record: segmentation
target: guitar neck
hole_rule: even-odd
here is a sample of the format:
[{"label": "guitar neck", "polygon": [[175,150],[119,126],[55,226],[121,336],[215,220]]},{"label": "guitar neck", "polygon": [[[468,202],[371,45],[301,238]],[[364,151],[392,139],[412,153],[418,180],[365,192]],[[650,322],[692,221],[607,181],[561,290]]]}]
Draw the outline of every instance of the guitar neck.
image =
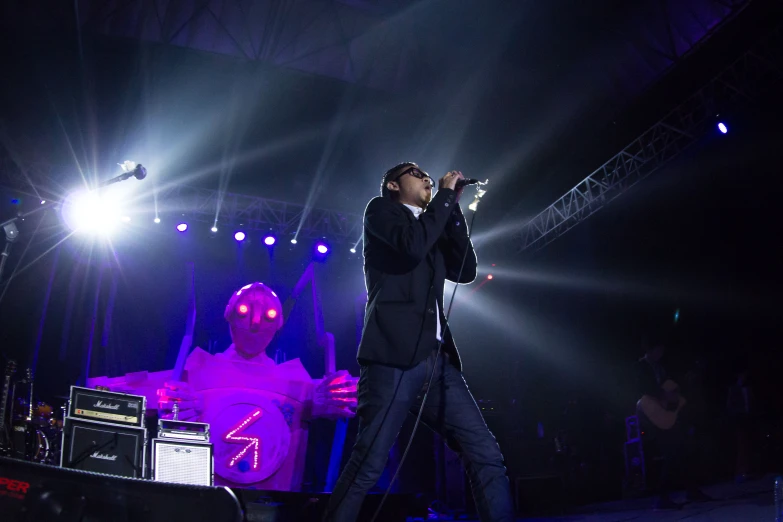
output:
[{"label": "guitar neck", "polygon": [[2,402],[0,402],[0,430],[3,430],[5,428],[8,397],[10,387],[11,375],[6,375],[3,387],[2,396]]},{"label": "guitar neck", "polygon": [[34,399],[33,388],[33,383],[32,379],[30,379],[29,388],[29,400],[28,419],[32,419],[34,410],[33,397]]}]

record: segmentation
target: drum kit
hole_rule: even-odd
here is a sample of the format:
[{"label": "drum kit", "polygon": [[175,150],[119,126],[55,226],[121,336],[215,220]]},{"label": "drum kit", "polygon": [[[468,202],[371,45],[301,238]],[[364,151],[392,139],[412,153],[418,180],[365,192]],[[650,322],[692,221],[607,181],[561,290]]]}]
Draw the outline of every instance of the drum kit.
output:
[{"label": "drum kit", "polygon": [[12,380],[16,364],[11,360],[6,366],[5,383],[1,394],[2,402],[0,409],[0,455],[46,464],[59,465],[65,405],[56,411],[48,402],[35,401],[32,370],[28,369],[22,379]]}]

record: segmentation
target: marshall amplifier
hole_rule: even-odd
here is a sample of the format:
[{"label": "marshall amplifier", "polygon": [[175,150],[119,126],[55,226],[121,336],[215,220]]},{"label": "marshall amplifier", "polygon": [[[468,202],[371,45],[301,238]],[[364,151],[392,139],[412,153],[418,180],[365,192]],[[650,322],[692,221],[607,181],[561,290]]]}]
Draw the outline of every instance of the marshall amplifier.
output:
[{"label": "marshall amplifier", "polygon": [[144,426],[144,421],[146,406],[146,397],[80,387],[72,386],[70,396],[68,417],[140,427]]},{"label": "marshall amplifier", "polygon": [[213,446],[209,443],[170,439],[152,439],[152,459],[153,479],[156,481],[205,486],[213,486]]},{"label": "marshall amplifier", "polygon": [[146,454],[146,429],[70,418],[65,418],[60,467],[133,478],[145,478]]},{"label": "marshall amplifier", "polygon": [[210,425],[206,423],[172,420],[160,419],[158,422],[158,438],[189,440],[203,442],[209,442],[210,438]]}]

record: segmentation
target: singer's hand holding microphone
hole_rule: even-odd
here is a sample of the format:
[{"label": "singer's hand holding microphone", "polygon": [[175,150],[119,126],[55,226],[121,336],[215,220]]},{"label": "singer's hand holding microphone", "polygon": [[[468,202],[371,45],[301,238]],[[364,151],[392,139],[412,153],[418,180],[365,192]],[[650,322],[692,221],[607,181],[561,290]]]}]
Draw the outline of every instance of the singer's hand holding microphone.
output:
[{"label": "singer's hand holding microphone", "polygon": [[456,191],[457,195],[456,202],[458,202],[465,186],[479,183],[479,181],[475,179],[469,179],[464,177],[461,171],[450,171],[439,180],[439,189],[448,188]]}]

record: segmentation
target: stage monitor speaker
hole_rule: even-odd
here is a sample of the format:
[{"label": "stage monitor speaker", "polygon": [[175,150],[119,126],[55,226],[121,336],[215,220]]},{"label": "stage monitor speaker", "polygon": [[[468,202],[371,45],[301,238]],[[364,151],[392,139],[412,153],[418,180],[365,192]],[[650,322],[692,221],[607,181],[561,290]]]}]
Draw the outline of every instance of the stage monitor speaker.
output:
[{"label": "stage monitor speaker", "polygon": [[230,489],[223,487],[188,486],[119,477],[68,469],[0,457],[0,518],[4,522],[138,522],[206,521],[213,522],[242,522],[242,512],[237,498]]},{"label": "stage monitor speaker", "polygon": [[133,478],[143,478],[145,474],[146,452],[146,429],[84,420],[67,417],[64,422],[61,467]]},{"label": "stage monitor speaker", "polygon": [[209,486],[213,485],[213,447],[211,443],[187,441],[172,439],[153,439],[152,444],[153,479],[157,481],[196,485]]}]

